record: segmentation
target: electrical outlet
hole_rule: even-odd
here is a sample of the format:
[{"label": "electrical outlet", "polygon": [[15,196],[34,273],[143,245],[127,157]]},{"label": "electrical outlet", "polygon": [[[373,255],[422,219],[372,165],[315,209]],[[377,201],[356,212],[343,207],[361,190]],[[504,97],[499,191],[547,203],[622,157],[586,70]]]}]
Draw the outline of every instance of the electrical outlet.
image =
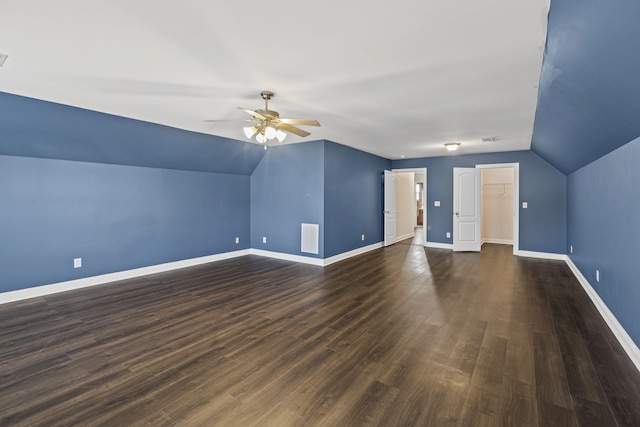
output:
[{"label": "electrical outlet", "polygon": [[82,266],[82,258],[74,258],[73,263],[73,268],[81,268]]},{"label": "electrical outlet", "polygon": [[599,282],[600,282],[600,273],[598,269],[596,269],[596,281]]},{"label": "electrical outlet", "polygon": [[361,236],[361,240],[364,241],[365,240],[365,236],[363,233]]},{"label": "electrical outlet", "polygon": [[435,207],[439,207],[440,205],[440,201],[434,201],[434,205]]},{"label": "electrical outlet", "polygon": [[263,235],[262,242],[266,244],[267,242],[267,238],[268,237],[264,236]]},{"label": "electrical outlet", "polygon": [[237,245],[240,241],[240,238],[238,237],[235,238],[235,242]]},{"label": "electrical outlet", "polygon": [[446,232],[446,238],[451,238],[451,233],[450,232]]},{"label": "electrical outlet", "polygon": [[570,253],[573,253],[573,247],[574,246],[570,245]]}]

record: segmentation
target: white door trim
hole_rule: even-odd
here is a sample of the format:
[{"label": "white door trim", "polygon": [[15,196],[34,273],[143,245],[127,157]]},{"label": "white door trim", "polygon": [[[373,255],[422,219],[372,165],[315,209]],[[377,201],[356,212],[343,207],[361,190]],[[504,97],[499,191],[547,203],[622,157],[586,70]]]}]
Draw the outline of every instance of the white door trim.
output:
[{"label": "white door trim", "polygon": [[406,168],[392,169],[392,172],[402,173],[407,172],[416,172],[424,174],[423,197],[423,224],[422,226],[423,230],[424,240],[421,245],[426,246],[428,241],[427,234],[427,220],[428,214],[427,191],[427,168],[425,167],[423,168]]},{"label": "white door trim", "polygon": [[384,231],[383,229],[384,238],[383,243],[385,247],[396,243],[397,231],[397,210],[396,187],[396,173],[390,170],[384,170]]},{"label": "white door trim", "polygon": [[477,164],[475,168],[485,169],[508,168],[513,168],[514,171],[513,200],[513,254],[517,256],[520,254],[519,245],[519,208],[520,204],[519,200],[519,163],[501,163],[497,164]]}]

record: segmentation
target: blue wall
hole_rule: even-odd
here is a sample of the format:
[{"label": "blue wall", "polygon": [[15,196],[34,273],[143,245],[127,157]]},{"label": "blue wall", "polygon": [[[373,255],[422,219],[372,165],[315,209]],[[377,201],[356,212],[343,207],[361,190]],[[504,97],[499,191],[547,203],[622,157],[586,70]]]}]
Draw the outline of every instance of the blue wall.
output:
[{"label": "blue wall", "polygon": [[[389,160],[342,145],[325,141],[324,199],[325,249],[324,254],[326,258],[364,246],[383,241],[383,174],[385,169],[390,169],[391,164]],[[361,234],[365,234],[365,241],[361,239]]]},{"label": "blue wall", "polygon": [[[0,156],[0,292],[8,291],[174,261],[249,248],[249,194],[250,178],[246,176],[172,170],[5,156]],[[83,268],[72,269],[75,257],[83,257]],[[235,236],[240,237],[240,244],[235,244]]]},{"label": "blue wall", "polygon": [[[530,150],[511,152],[471,155],[455,155],[443,157],[397,160],[392,162],[393,169],[427,167],[427,241],[439,243],[452,243],[452,239],[446,239],[446,232],[453,230],[453,167],[474,167],[478,164],[513,163],[520,163],[520,202],[528,201],[528,209],[520,209],[520,250],[566,254],[566,176]],[[441,207],[433,207],[435,200],[441,201]]]},{"label": "blue wall", "polygon": [[[304,143],[287,145],[270,148],[251,176],[251,243],[253,248],[298,255],[325,258],[382,241],[383,211],[382,175],[385,168],[390,168],[391,161],[368,153],[328,141],[313,141]],[[319,255],[300,252],[300,226],[303,222],[320,224]],[[267,244],[262,243],[262,236],[267,236]],[[365,234],[365,241],[361,240],[361,234]]]},{"label": "blue wall", "polygon": [[640,80],[637,75],[640,68],[640,56],[637,52],[640,38],[640,0],[552,0],[549,15],[546,49],[541,72],[537,107],[531,149],[566,174],[570,173],[640,136]]},{"label": "blue wall", "polygon": [[[251,176],[251,246],[255,249],[324,258],[324,141],[312,141],[304,143],[284,145],[269,148]],[[301,223],[320,224],[319,254],[315,255],[301,252]],[[267,244],[262,243],[263,236],[267,237]]]},{"label": "blue wall", "polygon": [[244,175],[250,175],[264,155],[264,149],[256,144],[188,131],[142,121],[0,92],[0,155],[31,157],[172,169]]},{"label": "blue wall", "polygon": [[[573,245],[574,253],[569,255],[572,260],[635,342],[640,347],[640,323],[638,319],[638,307],[640,307],[640,283],[638,279],[638,261],[640,253],[640,199],[638,195],[640,187],[640,169],[637,164],[640,157],[640,137],[568,176],[568,233],[567,246]],[[601,282],[595,282],[595,269],[600,270]]]}]

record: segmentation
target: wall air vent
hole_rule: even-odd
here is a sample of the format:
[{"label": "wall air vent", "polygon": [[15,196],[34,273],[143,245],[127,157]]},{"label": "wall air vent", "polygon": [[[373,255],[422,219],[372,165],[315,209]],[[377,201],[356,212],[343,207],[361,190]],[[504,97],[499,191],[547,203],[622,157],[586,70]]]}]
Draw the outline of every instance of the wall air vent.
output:
[{"label": "wall air vent", "polygon": [[8,57],[9,56],[5,54],[1,54],[0,52],[0,67],[2,67],[5,61]]},{"label": "wall air vent", "polygon": [[301,223],[301,252],[311,253],[314,254],[318,254],[319,250],[319,224],[309,224]]}]

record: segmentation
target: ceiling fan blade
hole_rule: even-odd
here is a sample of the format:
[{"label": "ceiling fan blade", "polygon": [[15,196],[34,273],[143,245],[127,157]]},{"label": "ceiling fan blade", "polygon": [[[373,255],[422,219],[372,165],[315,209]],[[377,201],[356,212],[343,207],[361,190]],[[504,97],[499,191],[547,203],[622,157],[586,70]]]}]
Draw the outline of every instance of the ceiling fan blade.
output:
[{"label": "ceiling fan blade", "polygon": [[321,126],[319,122],[317,120],[303,119],[290,119],[283,118],[279,119],[279,123],[292,124],[308,126]]},{"label": "ceiling fan blade", "polygon": [[247,113],[260,120],[266,120],[268,119],[264,116],[260,114],[255,111],[249,109],[238,107],[238,109]]},{"label": "ceiling fan blade", "polygon": [[292,133],[299,136],[304,137],[305,137],[311,134],[308,132],[285,123],[277,122],[279,123],[273,123],[273,126],[277,129]]}]

